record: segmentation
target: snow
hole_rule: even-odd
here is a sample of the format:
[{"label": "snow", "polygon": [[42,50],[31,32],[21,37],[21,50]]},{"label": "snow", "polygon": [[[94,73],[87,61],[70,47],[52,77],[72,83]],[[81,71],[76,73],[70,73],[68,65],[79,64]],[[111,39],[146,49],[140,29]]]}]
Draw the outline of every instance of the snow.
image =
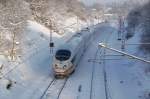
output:
[{"label": "snow", "polygon": [[[17,63],[10,63],[11,66],[8,66],[11,68],[3,69],[2,76],[3,74],[0,84],[1,86],[0,91],[1,89],[0,97],[4,99],[13,99],[11,98],[15,99],[20,97],[22,99],[30,99],[35,92],[41,92],[42,88],[43,87],[39,88],[37,87],[42,85],[41,84],[48,82],[51,80],[52,74],[50,74],[51,67],[50,66],[51,60],[52,60],[50,56],[48,44],[49,42],[49,33],[48,29],[37,23],[32,21],[28,21],[27,30],[25,38],[23,39],[25,44],[23,47],[23,51],[24,51],[21,58],[20,57],[21,62]],[[53,37],[54,41],[58,40],[61,36],[60,36],[55,33],[53,33]],[[12,88],[8,89],[6,89],[6,87],[9,81],[12,81]],[[3,63],[7,60],[2,57],[4,61],[1,60]],[[28,45],[29,42],[30,44],[32,40],[34,42],[30,45]],[[44,37],[39,36],[43,33]]]},{"label": "snow", "polygon": [[[0,87],[1,94],[0,92],[0,97],[4,99],[11,99],[13,96],[13,99],[19,98],[24,99],[31,99],[29,98],[37,99],[37,97],[39,98],[41,94],[42,94],[49,83],[52,80],[53,76],[53,71],[51,70],[52,56],[49,51],[49,37],[50,39],[49,31],[47,28],[41,25],[36,22],[28,20],[30,21],[27,22],[27,26],[24,38],[22,39],[23,41],[23,43],[21,43],[23,51],[20,56],[16,62],[8,62],[6,58],[2,55],[0,58],[1,58],[1,67],[3,63],[5,67],[5,68],[2,69],[1,74],[2,79],[1,80],[0,84],[1,88]],[[57,34],[54,31],[53,34],[52,32],[53,40],[55,42],[55,46],[57,49],[57,46],[66,40],[67,40],[75,33],[70,33],[68,32],[62,36]],[[11,82],[11,86],[10,89],[6,89],[7,85]]]},{"label": "snow", "polygon": [[[27,26],[28,29],[34,31],[36,33],[42,32],[46,37],[49,37],[49,33],[50,33],[49,29],[43,26],[36,22],[28,20],[27,23],[28,23]],[[57,38],[62,37],[56,33],[52,33],[54,34],[53,37],[59,37]]]},{"label": "snow", "polygon": [[[121,50],[121,43],[117,39],[117,30],[116,21],[111,21],[111,23],[102,23],[97,25],[93,28],[91,28],[91,32],[95,32],[95,35],[93,35],[93,41],[86,50],[77,67],[74,73],[65,81],[65,79],[60,79],[53,82],[52,85],[46,92],[43,97],[43,94],[54,77],[51,64],[52,64],[52,55],[49,51],[49,30],[43,26],[37,23],[32,21],[28,21],[27,30],[26,28],[25,36],[22,43],[21,43],[23,51],[17,62],[9,62],[5,56],[1,55],[0,58],[0,69],[4,64],[4,68],[0,71],[1,76],[0,83],[0,98],[5,99],[36,99],[40,98],[47,99],[56,99],[60,91],[65,82],[65,85],[60,94],[59,99],[105,99],[106,95],[111,99],[147,99],[150,89],[149,85],[150,78],[147,68],[149,68],[149,64],[123,56],[118,53],[107,50],[102,49],[104,48],[99,48],[98,45],[101,42],[108,43],[108,46]],[[72,37],[76,33],[67,32],[63,35],[59,35],[53,32],[53,38],[55,45],[54,52],[58,45],[62,43]],[[138,45],[127,45],[125,51],[131,54],[141,57],[145,58],[144,53],[140,50]],[[136,43],[140,42],[140,36],[142,31],[138,28],[134,37],[127,41],[127,43]],[[10,89],[5,88],[11,83]],[[106,58],[107,59],[113,59],[111,60],[102,60]],[[104,51],[106,51],[106,55],[104,57]],[[106,70],[106,75],[104,74]]]},{"label": "snow", "polygon": [[[144,74],[142,68],[147,65],[150,65],[147,63],[145,63],[138,60],[131,59],[127,58],[129,57],[121,56],[119,60],[109,61],[107,59],[106,65],[104,66],[106,66],[108,81],[108,89],[110,93],[110,97],[113,99],[141,99],[139,98],[145,99],[144,92],[144,90],[150,89],[147,87],[150,86],[149,84],[145,85],[147,84],[145,83],[149,81],[144,80],[142,76],[144,76]],[[129,46],[126,46],[126,47],[125,51],[129,53],[130,54],[135,55],[141,57],[145,55],[141,54],[143,55],[139,55],[143,52],[140,50],[139,49],[139,45]],[[140,41],[140,37],[141,33],[140,28],[136,31],[136,35],[133,38],[126,42],[128,45],[128,43],[130,44],[139,43]],[[114,48],[122,50],[120,44],[116,45],[117,41],[118,43],[116,36],[117,38],[117,34],[115,34],[115,35],[111,37],[108,43],[109,44]],[[105,52],[109,54],[114,54],[114,52],[110,51]],[[114,56],[113,56],[109,57],[113,59],[118,58]]]}]

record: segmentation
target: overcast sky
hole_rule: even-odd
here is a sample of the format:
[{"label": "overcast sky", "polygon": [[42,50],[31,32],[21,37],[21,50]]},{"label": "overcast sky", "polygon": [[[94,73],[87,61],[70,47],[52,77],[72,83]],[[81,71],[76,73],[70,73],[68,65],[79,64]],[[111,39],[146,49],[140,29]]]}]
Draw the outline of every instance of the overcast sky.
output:
[{"label": "overcast sky", "polygon": [[[119,2],[119,0],[79,0],[82,1],[87,5],[93,5],[95,3],[105,3],[103,4],[108,3],[115,2]],[[127,0],[120,0],[122,2]]]}]

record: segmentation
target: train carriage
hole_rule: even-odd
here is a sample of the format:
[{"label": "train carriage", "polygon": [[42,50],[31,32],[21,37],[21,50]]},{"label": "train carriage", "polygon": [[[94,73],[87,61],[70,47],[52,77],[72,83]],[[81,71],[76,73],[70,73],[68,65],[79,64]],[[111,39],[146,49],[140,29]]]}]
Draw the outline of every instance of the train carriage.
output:
[{"label": "train carriage", "polygon": [[54,56],[53,67],[54,73],[56,78],[57,77],[65,77],[70,75],[75,69],[79,62],[79,61],[84,53],[88,46],[92,40],[92,37],[93,33],[91,32],[88,29],[80,31],[80,33],[77,33],[74,35],[67,41],[63,44],[58,47]]}]

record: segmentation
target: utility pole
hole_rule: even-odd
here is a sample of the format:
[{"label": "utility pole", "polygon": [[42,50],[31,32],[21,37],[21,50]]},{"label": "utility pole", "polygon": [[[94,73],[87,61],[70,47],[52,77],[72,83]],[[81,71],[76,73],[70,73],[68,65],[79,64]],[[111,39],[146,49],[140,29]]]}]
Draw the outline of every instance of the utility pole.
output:
[{"label": "utility pole", "polygon": [[54,44],[52,34],[52,23],[50,19],[50,24],[49,25],[50,29],[49,27],[50,31],[50,45],[49,43],[50,50],[50,54],[53,54],[53,50]]},{"label": "utility pole", "polygon": [[125,22],[124,24],[125,21],[123,17],[121,16],[119,16],[119,22],[118,35],[118,40],[121,40],[121,48],[123,52],[125,48]]},{"label": "utility pole", "polygon": [[77,31],[79,31],[79,19],[77,15]]},{"label": "utility pole", "polygon": [[122,22],[121,16],[119,16],[119,22],[118,35],[118,40],[121,40],[121,34]]},{"label": "utility pole", "polygon": [[122,29],[121,35],[122,33],[122,40],[121,38],[122,43],[121,48],[123,52],[125,48],[125,25],[124,21],[125,21],[123,17],[122,21],[123,19],[122,23],[122,27],[121,31]]}]

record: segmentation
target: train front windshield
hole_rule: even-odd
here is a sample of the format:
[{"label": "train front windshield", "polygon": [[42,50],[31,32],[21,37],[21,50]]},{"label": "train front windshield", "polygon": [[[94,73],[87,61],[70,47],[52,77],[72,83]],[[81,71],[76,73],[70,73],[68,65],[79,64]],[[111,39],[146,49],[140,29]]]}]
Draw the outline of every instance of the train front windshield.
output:
[{"label": "train front windshield", "polygon": [[57,60],[61,61],[65,61],[69,59],[71,55],[71,52],[68,50],[59,50],[57,51],[55,56]]}]

